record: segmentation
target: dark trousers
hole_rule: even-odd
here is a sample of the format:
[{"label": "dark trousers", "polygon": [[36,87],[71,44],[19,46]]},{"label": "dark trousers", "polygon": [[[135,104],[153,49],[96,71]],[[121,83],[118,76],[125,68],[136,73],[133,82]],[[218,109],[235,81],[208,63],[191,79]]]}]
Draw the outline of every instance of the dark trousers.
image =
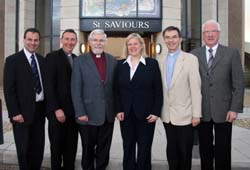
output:
[{"label": "dark trousers", "polygon": [[201,160],[201,170],[213,170],[213,159],[215,159],[215,170],[231,170],[231,147],[232,127],[232,123],[224,122],[226,123],[216,123],[212,121],[208,122],[206,122],[202,121],[199,126],[198,128],[200,156]]},{"label": "dark trousers", "polygon": [[167,152],[167,158],[169,166],[169,170],[191,170],[192,162],[192,158],[193,138],[193,128],[191,124],[183,126],[177,126],[170,123],[163,123],[165,129],[167,140],[167,149],[166,154]]},{"label": "dark trousers", "polygon": [[[144,120],[138,120],[135,115],[132,110],[132,112],[130,112],[129,116],[125,118],[125,120],[120,122],[121,132],[122,137],[123,141],[123,149],[124,153],[123,158],[123,170],[151,170],[151,150],[154,132],[155,127],[155,123],[148,123],[146,119]],[[136,154],[136,143],[137,145],[137,157]]]},{"label": "dark trousers", "polygon": [[105,170],[108,165],[109,161],[110,150],[113,132],[114,123],[110,123],[106,122],[104,124],[100,126],[86,125],[79,125],[79,129],[81,137],[82,143],[82,158],[81,162],[83,170]]},{"label": "dark trousers", "polygon": [[54,113],[49,113],[52,114],[48,116],[49,122],[48,128],[50,144],[51,158],[51,169],[54,170],[74,170],[75,168],[75,162],[77,149],[78,135],[78,127],[75,121],[74,117],[70,118],[66,118],[66,122],[62,123],[58,122],[56,118]]},{"label": "dark trousers", "polygon": [[20,170],[40,170],[43,158],[44,149],[45,137],[45,130],[44,126],[45,122],[44,109],[44,105],[40,103],[36,105],[36,110],[34,114],[34,118],[32,123],[31,124],[21,123],[13,123],[13,129],[14,137],[18,159],[19,165]]}]

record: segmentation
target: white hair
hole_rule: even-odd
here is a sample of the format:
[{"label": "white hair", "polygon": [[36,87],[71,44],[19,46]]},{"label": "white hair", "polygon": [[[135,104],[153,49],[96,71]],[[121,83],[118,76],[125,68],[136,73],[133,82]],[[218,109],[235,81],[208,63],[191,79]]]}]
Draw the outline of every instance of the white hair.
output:
[{"label": "white hair", "polygon": [[107,36],[103,29],[96,29],[92,31],[89,35],[88,40],[90,41],[93,37],[94,34],[103,34],[105,38],[106,41],[107,37]]},{"label": "white hair", "polygon": [[208,20],[203,24],[202,25],[202,32],[206,31],[204,30],[205,26],[205,25],[210,24],[215,24],[217,26],[217,30],[220,31],[221,31],[220,26],[220,25],[216,20],[210,19],[212,20]]}]

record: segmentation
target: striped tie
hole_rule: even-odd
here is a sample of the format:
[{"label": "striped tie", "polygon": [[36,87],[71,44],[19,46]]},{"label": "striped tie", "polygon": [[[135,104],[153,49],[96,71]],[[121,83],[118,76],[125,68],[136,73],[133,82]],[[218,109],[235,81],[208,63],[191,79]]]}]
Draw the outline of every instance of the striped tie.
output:
[{"label": "striped tie", "polygon": [[35,82],[34,87],[35,92],[38,94],[40,94],[41,90],[42,91],[40,79],[38,70],[36,60],[35,62],[35,57],[32,53],[31,60],[31,66],[34,77]]},{"label": "striped tie", "polygon": [[212,65],[214,59],[213,54],[213,49],[211,48],[208,50],[209,54],[208,67],[208,73],[210,74],[211,73]]}]

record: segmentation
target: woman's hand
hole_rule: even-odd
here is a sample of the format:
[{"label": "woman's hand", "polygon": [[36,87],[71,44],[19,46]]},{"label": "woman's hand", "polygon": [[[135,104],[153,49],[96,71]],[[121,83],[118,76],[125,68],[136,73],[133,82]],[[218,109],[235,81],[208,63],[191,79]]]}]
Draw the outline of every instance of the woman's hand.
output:
[{"label": "woman's hand", "polygon": [[119,114],[118,112],[116,116],[119,121],[123,121],[124,119],[124,112],[119,112]]},{"label": "woman's hand", "polygon": [[78,117],[78,120],[85,123],[88,122],[88,117],[89,116],[86,115]]},{"label": "woman's hand", "polygon": [[158,118],[158,116],[151,114],[146,118],[149,124],[150,123],[156,122],[156,121]]}]

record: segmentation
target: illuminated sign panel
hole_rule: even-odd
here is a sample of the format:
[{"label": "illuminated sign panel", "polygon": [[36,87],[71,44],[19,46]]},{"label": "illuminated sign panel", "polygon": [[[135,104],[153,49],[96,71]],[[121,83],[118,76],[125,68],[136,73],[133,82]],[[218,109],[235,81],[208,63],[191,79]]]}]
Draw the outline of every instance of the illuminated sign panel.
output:
[{"label": "illuminated sign panel", "polygon": [[161,19],[161,12],[162,4],[161,0],[81,0],[80,11],[80,27],[81,31],[90,31],[94,29],[99,28],[103,29],[106,31],[137,31],[156,32],[160,32],[162,28]]}]

